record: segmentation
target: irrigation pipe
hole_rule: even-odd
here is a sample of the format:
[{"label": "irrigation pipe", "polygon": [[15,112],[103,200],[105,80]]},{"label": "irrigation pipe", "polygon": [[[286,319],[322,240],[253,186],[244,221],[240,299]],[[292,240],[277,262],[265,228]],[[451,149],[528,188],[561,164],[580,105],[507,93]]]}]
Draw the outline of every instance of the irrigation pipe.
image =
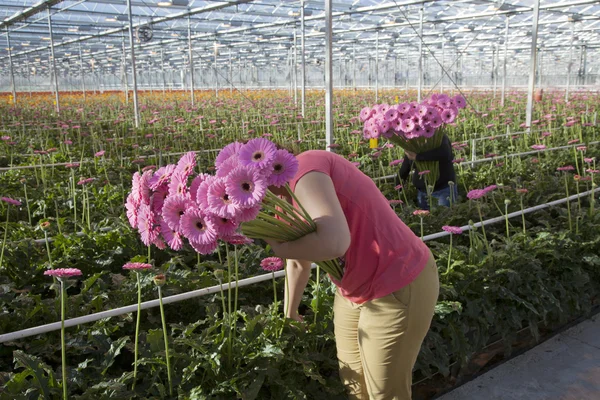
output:
[{"label": "irrigation pipe", "polygon": [[[468,161],[464,161],[457,164],[459,165],[471,165],[479,163],[487,162],[512,157],[516,157],[558,150],[568,149],[573,147],[586,146],[600,144],[600,141],[593,141],[595,142],[583,143],[579,143],[575,144],[543,149],[544,150],[534,150],[520,153],[516,153],[491,157]],[[385,180],[388,179],[393,178],[397,175],[395,174],[380,177],[372,178],[375,181]]]},{"label": "irrigation pipe", "polygon": [[[97,321],[101,319],[113,317],[137,311],[137,304],[135,304],[71,319],[65,321],[65,327],[70,327],[91,322]],[[57,322],[0,335],[0,343],[32,336],[61,329],[61,322]],[[220,292],[222,285],[218,285],[166,297],[163,298],[163,304],[169,304],[197,297]],[[588,195],[593,192],[599,192],[600,188],[584,192],[561,199],[508,214],[508,218],[519,216],[539,210],[560,204]],[[243,287],[256,283],[272,279],[273,274],[263,274],[253,277],[240,280],[237,283],[232,281],[232,287]],[[473,227],[479,227],[482,225],[487,225],[505,220],[506,216],[501,216],[473,224]],[[451,235],[445,231],[437,233],[425,236],[422,241],[427,241]],[[158,299],[141,303],[141,309],[147,309],[156,307],[160,304]],[[285,276],[285,271],[277,271],[274,276],[278,278]],[[464,230],[468,230],[472,227],[468,225],[460,228]],[[312,268],[316,267],[313,263]]]}]

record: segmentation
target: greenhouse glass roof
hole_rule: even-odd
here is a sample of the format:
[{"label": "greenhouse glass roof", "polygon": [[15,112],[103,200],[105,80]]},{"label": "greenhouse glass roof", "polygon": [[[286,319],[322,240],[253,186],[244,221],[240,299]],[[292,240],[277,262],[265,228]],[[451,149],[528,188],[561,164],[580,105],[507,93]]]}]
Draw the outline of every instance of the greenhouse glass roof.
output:
[{"label": "greenhouse glass roof", "polygon": [[[318,63],[324,59],[325,39],[324,0],[239,0],[235,1],[163,0],[131,0],[131,20],[136,36],[136,49],[139,66],[150,68],[160,62],[166,68],[177,69],[187,64],[188,40],[190,31],[195,62],[213,60],[215,56],[233,55],[236,63],[260,65],[281,63],[288,57],[291,47],[299,42],[302,33],[300,9],[304,3],[304,32],[307,62]],[[504,39],[508,34],[507,49],[515,64],[528,62],[531,47],[532,25],[534,0],[492,1],[488,0],[421,1],[409,0],[333,0],[333,62],[358,57],[385,59],[413,57],[420,43],[420,8],[423,12],[422,38],[425,53],[435,54],[444,46],[447,53],[461,54],[465,57],[492,59],[492,55],[504,50]],[[68,73],[82,58],[85,68],[101,67],[109,70],[117,68],[129,43],[128,33],[129,17],[127,4],[125,0],[61,1],[0,0],[0,42],[0,73],[7,73],[9,66],[9,49],[16,69],[27,67],[40,75],[49,70],[49,49],[52,40],[58,68]],[[600,47],[600,2],[584,0],[541,0],[537,43],[539,49],[548,54],[558,64],[566,64],[570,45],[591,49]]]}]

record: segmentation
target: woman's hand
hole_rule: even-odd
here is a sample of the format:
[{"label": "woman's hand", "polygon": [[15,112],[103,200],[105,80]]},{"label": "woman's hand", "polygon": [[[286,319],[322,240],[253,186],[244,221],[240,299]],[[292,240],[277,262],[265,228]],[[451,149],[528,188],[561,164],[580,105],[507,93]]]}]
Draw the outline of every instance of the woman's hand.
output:
[{"label": "woman's hand", "polygon": [[406,150],[405,149],[405,153],[407,157],[407,158],[413,161],[416,160],[416,154],[417,153]]}]

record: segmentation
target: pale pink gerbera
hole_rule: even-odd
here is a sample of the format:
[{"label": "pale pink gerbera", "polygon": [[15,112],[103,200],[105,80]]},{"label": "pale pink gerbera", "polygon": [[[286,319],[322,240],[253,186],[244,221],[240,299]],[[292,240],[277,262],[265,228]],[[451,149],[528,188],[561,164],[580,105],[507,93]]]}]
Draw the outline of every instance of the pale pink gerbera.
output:
[{"label": "pale pink gerbera", "polygon": [[136,201],[133,193],[130,193],[127,198],[126,204],[125,205],[126,209],[126,213],[129,223],[132,228],[136,228],[138,224],[138,210],[140,203],[139,201]]},{"label": "pale pink gerbera", "polygon": [[148,205],[142,203],[139,208],[138,213],[138,230],[140,234],[142,242],[147,246],[148,246],[158,237],[159,233],[159,227],[156,223],[156,217]]},{"label": "pale pink gerbera", "polygon": [[483,189],[476,189],[469,191],[467,194],[467,198],[470,199],[477,199],[481,198],[487,194],[487,192]]},{"label": "pale pink gerbera", "polygon": [[231,218],[215,217],[214,220],[215,228],[219,237],[229,237],[235,234],[237,229],[238,229],[239,225],[235,220]]},{"label": "pale pink gerbera", "polygon": [[239,222],[248,222],[254,220],[258,215],[261,209],[261,205],[257,204],[256,206],[251,207],[242,209],[239,213],[236,218]]},{"label": "pale pink gerbera", "polygon": [[456,116],[456,114],[454,110],[450,108],[445,108],[441,113],[441,118],[442,122],[447,123],[445,124],[451,123],[455,120]]},{"label": "pale pink gerbera", "polygon": [[459,95],[456,95],[453,99],[453,101],[457,108],[462,109],[464,109],[466,106],[466,101],[463,96]]},{"label": "pale pink gerbera", "polygon": [[283,262],[281,258],[275,257],[269,257],[264,259],[263,259],[260,264],[262,269],[266,271],[273,272],[280,270],[283,268]]},{"label": "pale pink gerbera", "polygon": [[275,145],[270,141],[264,138],[255,138],[246,143],[239,151],[238,157],[241,165],[254,167],[260,170],[265,169],[270,167],[273,161],[277,149]]},{"label": "pale pink gerbera", "polygon": [[169,195],[180,194],[188,194],[187,180],[187,176],[185,174],[175,171],[171,177],[171,181],[168,187]]},{"label": "pale pink gerbera", "polygon": [[183,241],[180,233],[170,228],[163,218],[160,223],[161,227],[161,233],[164,239],[170,248],[176,251],[180,251],[183,246]]},{"label": "pale pink gerbera", "polygon": [[100,157],[104,156],[105,152],[104,150],[100,151],[99,151],[94,154],[95,157]]},{"label": "pale pink gerbera", "polygon": [[239,162],[238,158],[236,155],[232,155],[232,156],[218,166],[216,170],[216,176],[224,178],[225,177],[234,169],[240,165]]},{"label": "pale pink gerbera", "polygon": [[162,215],[165,222],[167,226],[171,229],[175,231],[180,231],[180,226],[181,218],[187,209],[191,206],[190,201],[186,195],[180,194],[174,194],[167,197],[164,203],[162,210]]},{"label": "pale pink gerbera", "polygon": [[215,165],[219,170],[220,165],[226,161],[231,157],[238,154],[239,150],[243,147],[243,144],[238,142],[234,142],[229,144],[222,149],[217,156],[215,160]]},{"label": "pale pink gerbera", "polygon": [[190,190],[189,192],[191,200],[195,202],[196,200],[197,193],[198,189],[202,182],[204,182],[209,175],[207,174],[201,173],[194,178],[190,186]]},{"label": "pale pink gerbera", "polygon": [[182,234],[192,243],[199,244],[209,244],[216,240],[217,236],[212,219],[200,210],[193,208],[188,208],[182,216],[180,225]]},{"label": "pale pink gerbera", "polygon": [[55,277],[60,279],[73,277],[76,276],[81,276],[82,274],[81,270],[80,270],[76,268],[60,268],[56,269],[46,270],[43,275]]},{"label": "pale pink gerbera", "polygon": [[151,195],[150,206],[151,204],[151,209],[155,214],[160,215],[162,211],[165,200],[168,195],[168,190],[164,187],[160,187]]},{"label": "pale pink gerbera", "polygon": [[538,145],[533,145],[530,147],[534,150],[542,150],[546,149],[546,146],[545,145],[541,145],[537,144]]},{"label": "pale pink gerbera", "polygon": [[1,197],[0,200],[5,202],[11,205],[17,206],[21,206],[22,203],[20,201],[7,197]]},{"label": "pale pink gerbera", "polygon": [[271,186],[281,187],[291,180],[296,174],[298,170],[299,164],[296,158],[292,154],[285,150],[278,150],[275,155],[271,174],[268,179],[268,185]]},{"label": "pale pink gerbera", "polygon": [[238,233],[234,233],[233,235],[229,236],[225,236],[220,238],[228,243],[235,245],[244,245],[253,243],[253,240],[243,235]]},{"label": "pale pink gerbera", "polygon": [[154,173],[150,170],[146,170],[142,175],[140,179],[139,186],[139,190],[141,197],[141,202],[148,204],[150,203],[150,199],[152,191],[150,187],[150,181]]},{"label": "pale pink gerbera", "polygon": [[215,176],[207,175],[204,180],[204,181],[200,183],[196,192],[196,202],[201,209],[209,209],[208,198],[208,190],[213,181],[217,178],[213,177]]},{"label": "pale pink gerbera", "polygon": [[443,230],[452,234],[458,235],[463,233],[462,229],[460,227],[456,226],[452,226],[444,225],[446,226],[442,226],[442,228]]},{"label": "pale pink gerbera", "polygon": [[251,207],[260,203],[264,197],[267,187],[265,179],[256,171],[242,167],[237,167],[227,178],[226,185],[227,191],[233,203],[243,208]]},{"label": "pale pink gerbera", "polygon": [[412,132],[415,126],[415,124],[412,119],[403,119],[401,125],[401,130],[405,133],[407,133]]},{"label": "pale pink gerbera", "polygon": [[206,255],[213,253],[217,248],[218,246],[218,242],[219,241],[215,240],[214,241],[204,244],[192,242],[190,242],[190,244],[195,251],[201,254]]},{"label": "pale pink gerbera", "polygon": [[559,167],[558,166],[557,171],[561,171],[565,172],[569,171],[573,171],[576,169],[571,165],[566,165],[568,166]]},{"label": "pale pink gerbera", "polygon": [[181,174],[186,180],[193,172],[196,165],[196,153],[192,151],[185,154],[179,160],[175,169],[175,174]]},{"label": "pale pink gerbera", "polygon": [[139,172],[135,172],[132,177],[132,185],[131,194],[133,198],[138,204],[142,202],[141,185],[141,176]]},{"label": "pale pink gerbera", "polygon": [[360,112],[360,121],[363,122],[367,121],[375,112],[375,110],[373,110],[369,107],[364,107]]},{"label": "pale pink gerbera", "polygon": [[144,270],[151,269],[152,265],[147,263],[135,262],[130,262],[125,264],[122,268],[126,270]]},{"label": "pale pink gerbera", "polygon": [[210,212],[215,214],[220,217],[225,218],[233,218],[238,212],[238,208],[232,201],[227,191],[226,182],[225,178],[217,178],[212,181],[208,189],[207,198]]},{"label": "pale pink gerbera", "polygon": [[169,181],[176,167],[174,164],[169,164],[160,168],[154,173],[152,177],[149,181],[149,185],[152,190],[156,190],[162,186],[168,186]]}]

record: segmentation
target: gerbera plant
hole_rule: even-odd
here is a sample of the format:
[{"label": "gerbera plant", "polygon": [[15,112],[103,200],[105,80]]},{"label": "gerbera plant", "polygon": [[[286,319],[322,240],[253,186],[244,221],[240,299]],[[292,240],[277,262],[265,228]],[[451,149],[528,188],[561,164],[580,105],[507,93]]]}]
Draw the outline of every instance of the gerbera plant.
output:
[{"label": "gerbera plant", "polygon": [[[444,94],[434,94],[421,102],[402,103],[393,105],[383,104],[377,104],[372,107],[366,107],[361,110],[359,117],[360,121],[364,123],[363,128],[363,136],[367,139],[375,139],[383,136],[406,150],[419,154],[441,147],[445,125],[454,123],[458,115],[458,110],[466,107],[466,100],[461,96],[450,97]],[[419,171],[429,171],[429,173],[422,176],[428,186],[434,186],[439,176],[439,162],[416,160],[415,162]]]}]

